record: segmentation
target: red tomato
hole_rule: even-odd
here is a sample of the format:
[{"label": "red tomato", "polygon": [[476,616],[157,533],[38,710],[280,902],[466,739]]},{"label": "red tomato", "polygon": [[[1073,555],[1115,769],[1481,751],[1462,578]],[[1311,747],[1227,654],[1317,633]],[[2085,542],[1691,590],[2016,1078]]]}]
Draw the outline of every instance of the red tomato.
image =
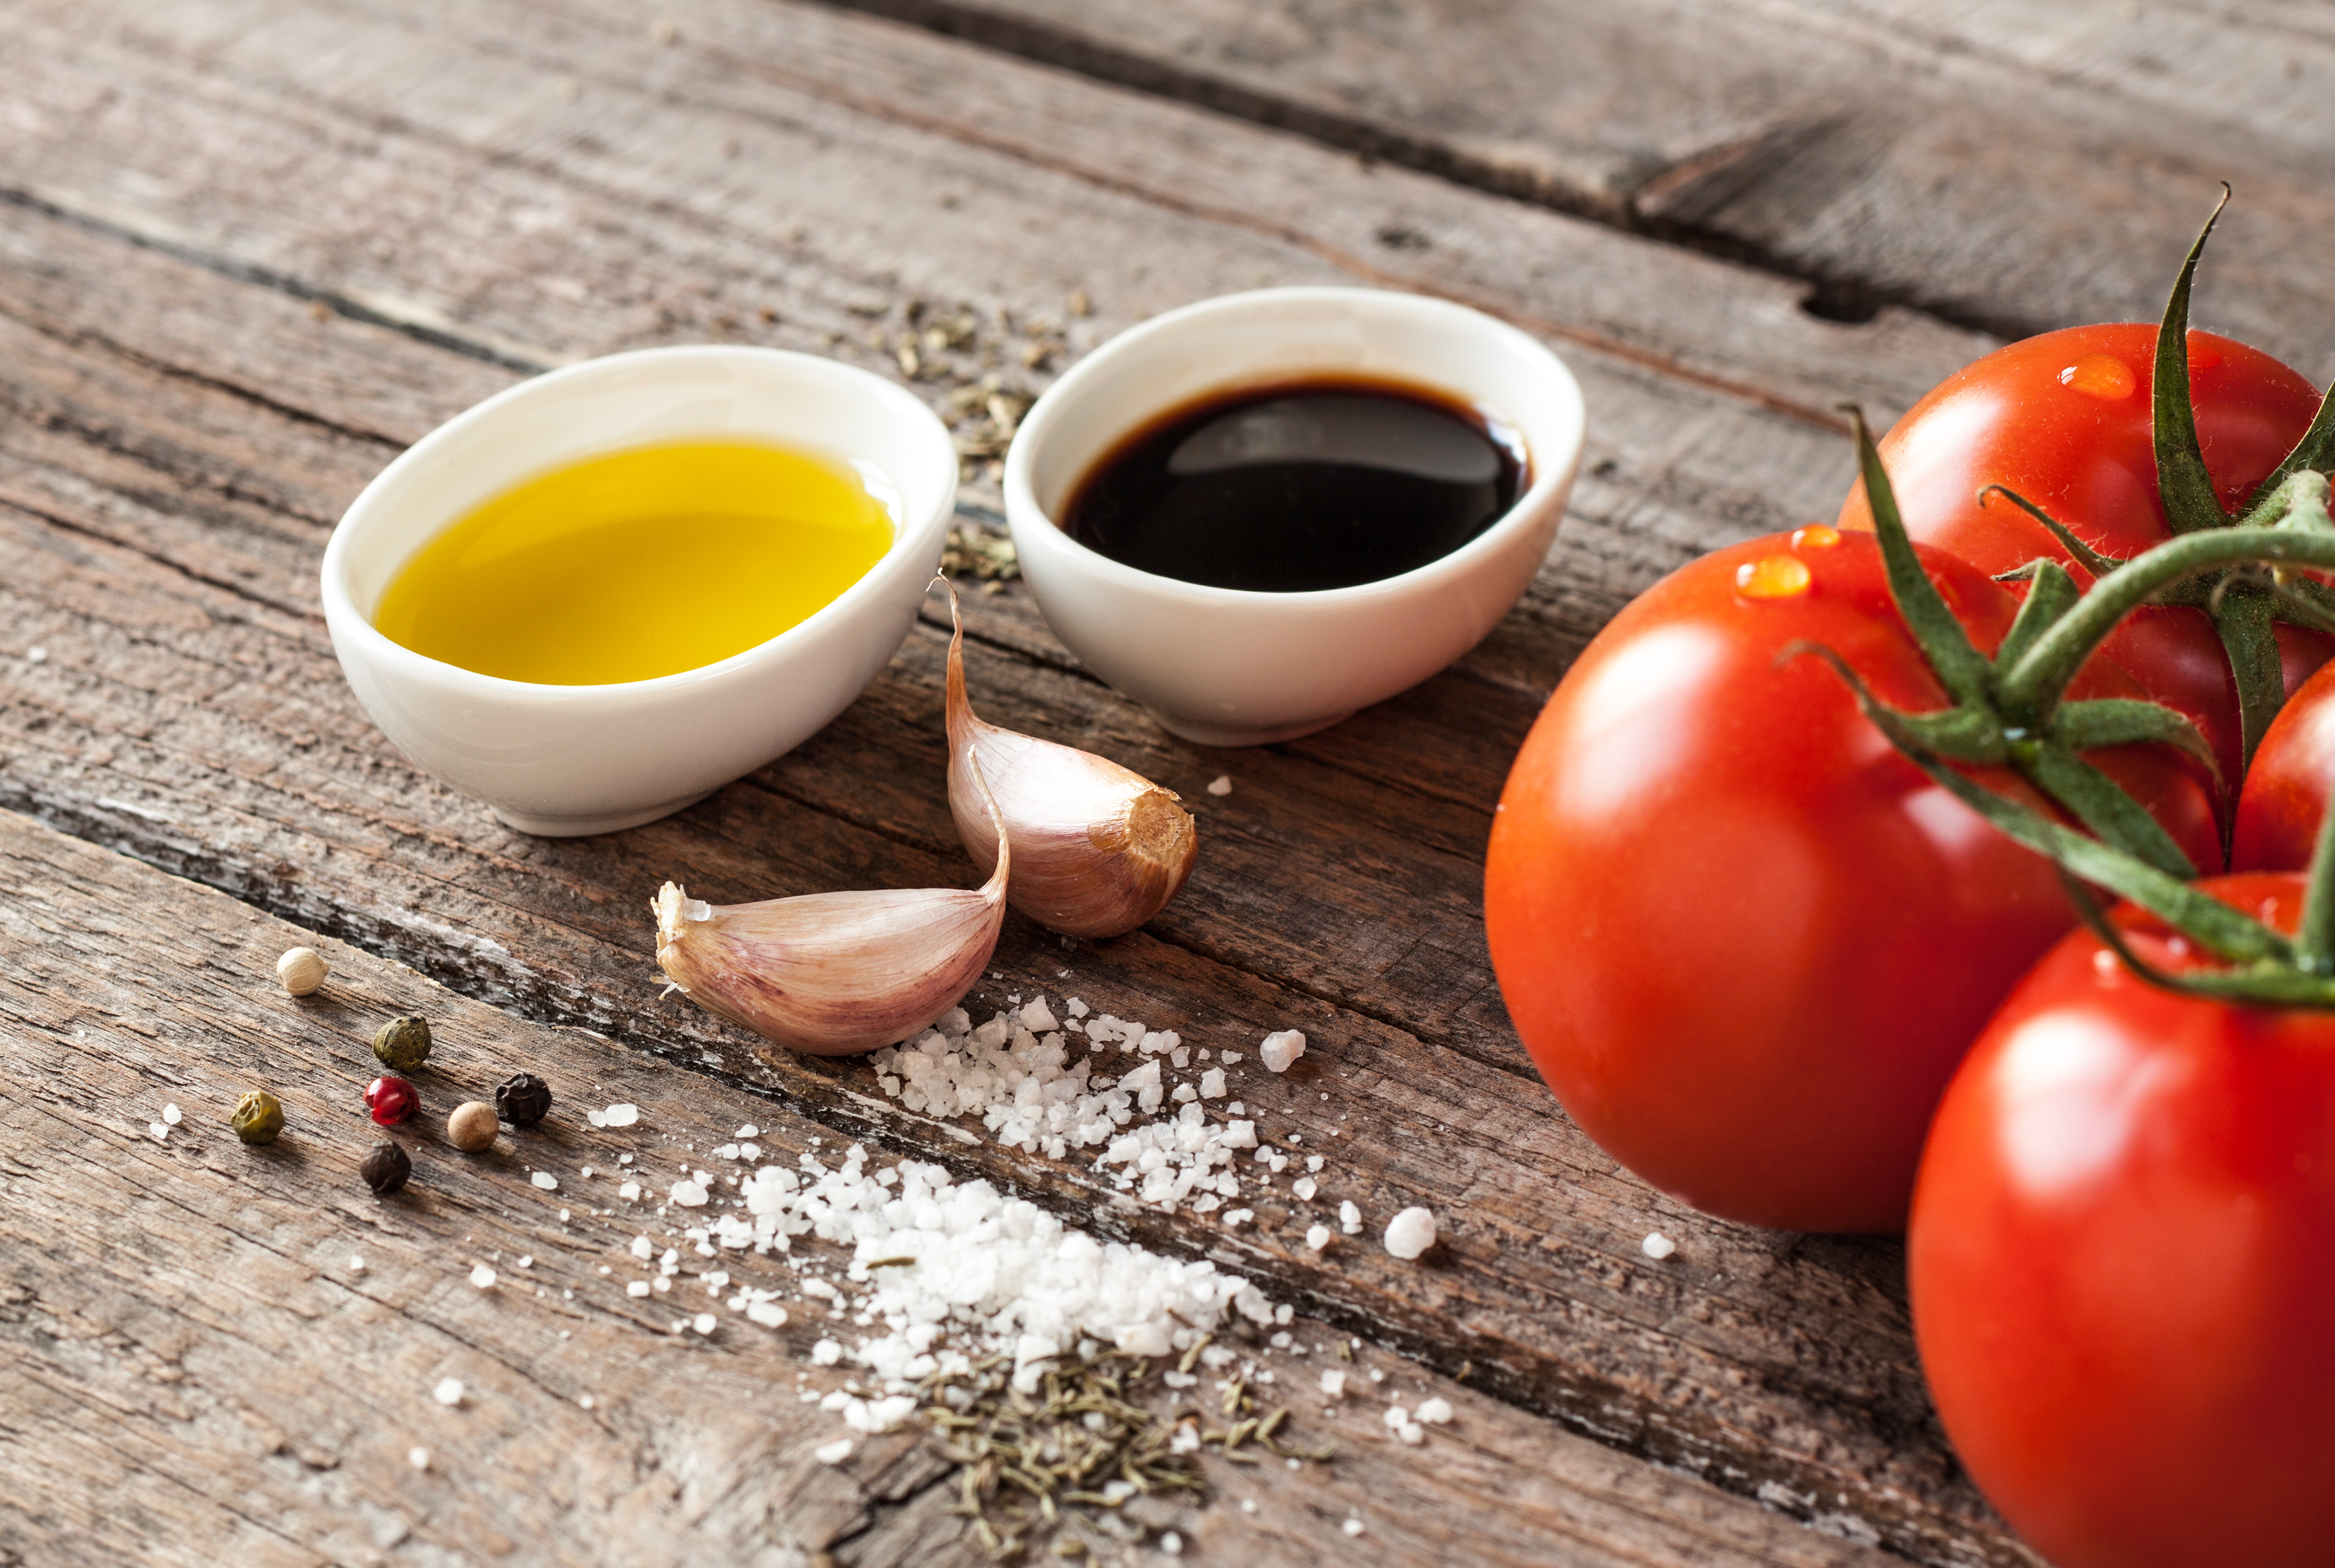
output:
[{"label": "red tomato", "polygon": [[[1569,1113],[1603,1148],[1656,1186],[1709,1212],[1760,1224],[1811,1230],[1894,1231],[1903,1226],[1923,1135],[1947,1079],[2001,996],[2074,918],[2054,869],[1996,833],[1890,748],[1835,673],[1813,656],[1778,662],[1786,645],[1805,638],[1834,648],[1894,707],[1933,711],[1945,699],[1888,598],[1877,541],[1818,527],[1728,548],[1682,567],[1627,606],[1578,658],[1529,734],[1507,784],[1491,836],[1486,876],[1487,934],[1502,992],[1524,1044]],[[2218,863],[2213,808],[2200,779],[2168,753],[2141,747],[2092,757],[2152,809],[2200,866]],[[1928,571],[1981,648],[1991,652],[2009,625],[2016,602],[1974,566],[1927,550]],[[2098,660],[2078,682],[2085,695],[2130,694],[2122,675]],[[1980,776],[2033,804],[2041,799],[2000,770]]]},{"label": "red tomato", "polygon": [[2263,736],[2244,782],[2236,812],[2231,862],[2233,870],[2302,870],[2308,866],[2335,778],[2335,665],[2322,667],[2294,692]]},{"label": "red tomato", "polygon": [[[2087,932],[2063,942],[2009,998],[1943,1101],[1920,1175],[1909,1239],[1912,1308],[1921,1357],[1946,1430],[1979,1486],[2030,1543],[2060,1568],[2304,1568],[2335,1560],[2335,1013],[2203,1002],[2153,988],[2132,976]],[[2203,884],[2227,902],[2291,933],[2302,901],[2301,877],[2236,875]],[[2155,918],[2127,909],[2112,916],[2143,956],[2171,971],[2199,962]]]},{"label": "red tomato", "polygon": [[[2127,557],[2171,537],[2157,495],[2150,386],[2157,326],[2127,322],[2069,328],[2014,343],[1964,367],[1925,395],[1878,443],[1909,533],[1996,576],[2047,556],[2090,582],[2049,530],[2004,500],[1978,504],[1981,487],[2001,483],[2037,504],[2103,554]],[[2320,399],[2307,379],[2255,349],[2210,332],[2189,333],[2192,392],[2203,454],[2224,508],[2238,508],[2307,431]],[[2212,744],[2233,794],[2243,771],[2234,683],[2217,635],[2203,612],[2180,605],[2137,609],[2103,645],[2150,695],[2189,714]],[[2282,624],[2277,628],[2290,692],[2335,651],[2335,640]],[[1870,513],[1860,484],[1852,490],[1839,516],[1842,528],[1870,529]]]}]

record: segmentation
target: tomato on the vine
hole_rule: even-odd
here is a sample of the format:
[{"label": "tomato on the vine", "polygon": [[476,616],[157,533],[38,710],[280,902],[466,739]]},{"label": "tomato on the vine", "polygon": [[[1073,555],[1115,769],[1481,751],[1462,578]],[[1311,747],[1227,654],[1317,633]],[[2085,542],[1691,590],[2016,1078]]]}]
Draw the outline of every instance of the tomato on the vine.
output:
[{"label": "tomato on the vine", "polygon": [[[2025,1538],[2059,1568],[2308,1568],[2335,1553],[2335,1011],[2179,995],[2137,978],[2089,931],[2064,941],[2008,999],[1943,1098],[1921,1170],[1908,1240],[1912,1307],[1922,1360],[1947,1433],[1977,1484]],[[2214,878],[2198,886],[2284,934],[2294,933],[2304,900],[2300,876],[2260,875]],[[2126,907],[2109,916],[2141,961],[2176,977],[2212,964],[2156,917]]]},{"label": "tomato on the vine", "polygon": [[[1901,417],[1879,443],[1909,534],[1996,576],[2049,557],[2088,584],[2091,576],[2044,525],[1999,497],[1981,503],[1981,488],[2000,484],[2038,505],[2102,554],[2127,558],[2170,537],[2156,467],[2151,381],[2157,325],[2126,322],[2067,328],[2020,341],[1986,355],[1947,378]],[[2310,428],[2320,397],[2308,380],[2263,353],[2225,336],[2194,329],[2187,335],[2192,399],[2206,469],[2224,509],[2237,509]],[[2218,637],[2204,613],[2185,605],[2150,605],[2135,612],[2103,647],[2153,697],[2189,715],[2212,745],[2233,793],[2243,768],[2235,684]],[[2276,629],[2289,692],[2335,652],[2335,640],[2280,623]],[[1861,485],[1851,491],[1838,518],[1842,528],[1870,529],[1871,517]]]},{"label": "tomato on the vine", "polygon": [[[1547,704],[1516,759],[1495,819],[1486,872],[1487,937],[1505,1001],[1534,1062],[1584,1131],[1650,1183],[1713,1214],[1766,1225],[1812,1230],[1894,1230],[1903,1226],[1923,1135],[1946,1080],[2002,994],[2074,919],[2054,867],[1997,833],[1893,750],[1834,670],[1793,645],[1819,643],[1841,656],[1882,702],[1914,711],[1945,707],[1945,693],[1891,599],[1875,537],[1817,527],[1718,551],[1675,572],[1624,608],[1583,653]],[[2214,808],[2202,777],[2171,750],[2144,745],[2093,752],[2090,759],[2153,812],[2197,866],[2219,865]],[[1992,652],[2011,623],[2017,601],[1974,566],[1936,550],[1922,565],[1981,651]],[[2122,673],[2096,659],[2078,679],[2075,696],[2132,695]],[[2007,769],[1972,774],[2042,810],[2042,798]]]},{"label": "tomato on the vine", "polygon": [[2236,812],[2230,865],[2233,870],[2301,870],[2308,866],[2335,779],[2335,665],[2323,666],[2294,692],[2262,739],[2245,779]]}]

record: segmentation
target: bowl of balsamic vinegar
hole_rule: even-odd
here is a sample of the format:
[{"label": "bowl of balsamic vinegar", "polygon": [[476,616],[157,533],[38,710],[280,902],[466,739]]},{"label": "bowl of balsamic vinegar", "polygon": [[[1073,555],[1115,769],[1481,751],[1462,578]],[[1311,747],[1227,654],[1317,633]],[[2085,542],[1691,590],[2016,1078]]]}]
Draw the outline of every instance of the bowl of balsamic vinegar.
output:
[{"label": "bowl of balsamic vinegar", "polygon": [[1527,334],[1467,307],[1420,296],[1360,289],[1286,288],[1228,295],[1166,314],[1110,341],[1055,382],[1022,421],[1006,462],[1006,509],[1023,571],[1054,631],[1089,667],[1181,737],[1213,747],[1265,744],[1321,730],[1438,672],[1479,641],[1518,598],[1548,553],[1577,469],[1584,423],[1580,389],[1563,363]]}]

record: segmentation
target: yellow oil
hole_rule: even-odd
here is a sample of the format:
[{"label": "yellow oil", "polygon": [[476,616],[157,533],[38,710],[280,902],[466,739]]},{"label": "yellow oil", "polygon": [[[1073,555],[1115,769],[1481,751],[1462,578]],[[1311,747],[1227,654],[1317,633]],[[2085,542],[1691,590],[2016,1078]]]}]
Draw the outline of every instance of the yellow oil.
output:
[{"label": "yellow oil", "polygon": [[720,440],[657,444],[587,459],[525,481],[455,522],[405,565],[379,605],[374,625],[392,641],[425,656],[491,676],[542,684],[585,685],[640,681],[696,669],[749,650],[806,619],[857,581],[891,547],[893,518],[854,471],[830,460],[779,447]]}]

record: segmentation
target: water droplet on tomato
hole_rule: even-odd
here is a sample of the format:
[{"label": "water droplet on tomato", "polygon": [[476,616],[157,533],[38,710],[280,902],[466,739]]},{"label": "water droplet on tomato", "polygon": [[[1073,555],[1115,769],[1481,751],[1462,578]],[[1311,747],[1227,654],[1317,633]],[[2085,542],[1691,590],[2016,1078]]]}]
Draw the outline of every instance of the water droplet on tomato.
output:
[{"label": "water droplet on tomato", "polygon": [[1795,529],[1791,535],[1789,542],[1794,548],[1828,548],[1838,545],[1840,535],[1834,528],[1820,524],[1812,524]]},{"label": "water droplet on tomato", "polygon": [[1745,597],[1759,599],[1784,598],[1806,592],[1812,576],[1806,564],[1789,555],[1774,555],[1739,566],[1736,577],[1736,590]]},{"label": "water droplet on tomato", "polygon": [[2083,356],[2059,373],[2059,382],[2074,390],[2105,402],[2120,401],[2131,395],[2138,383],[2134,373],[2125,363],[2109,354],[2095,353]]},{"label": "water droplet on tomato", "polygon": [[2214,367],[2223,363],[2223,353],[2209,342],[2204,340],[2194,331],[2187,335],[2187,359],[2190,369],[2194,371]]}]

